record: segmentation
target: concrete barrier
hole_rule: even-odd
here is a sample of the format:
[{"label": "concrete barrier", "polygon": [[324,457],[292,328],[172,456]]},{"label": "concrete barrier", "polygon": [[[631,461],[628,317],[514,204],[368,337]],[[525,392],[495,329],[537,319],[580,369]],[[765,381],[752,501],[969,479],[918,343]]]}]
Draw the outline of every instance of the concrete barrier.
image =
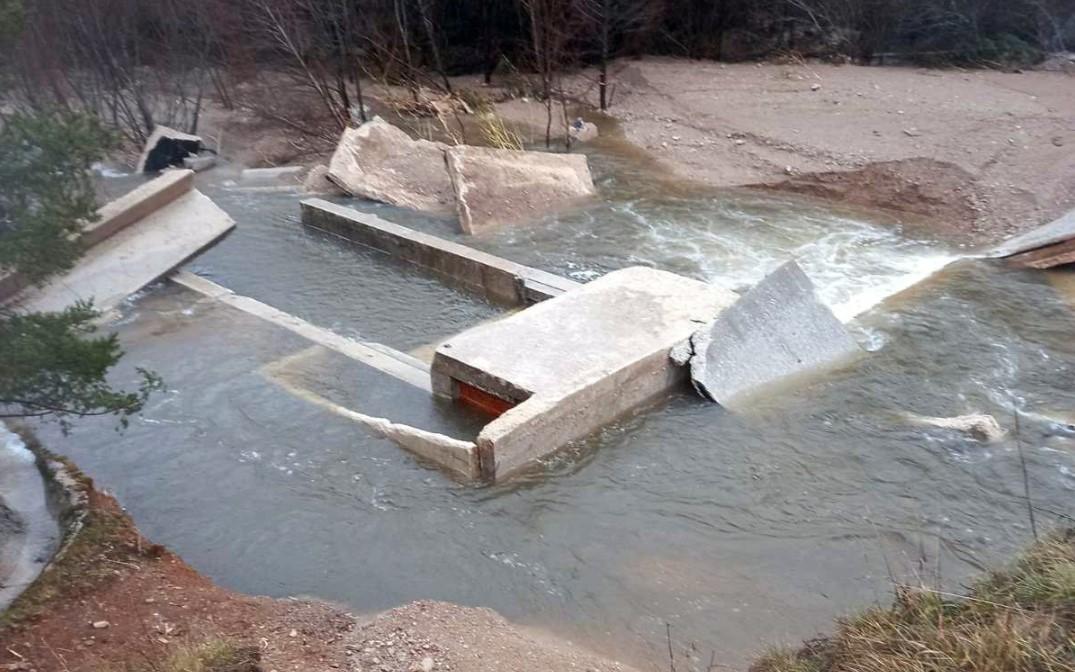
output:
[{"label": "concrete barrier", "polygon": [[502,305],[523,306],[545,300],[579,286],[577,282],[517,263],[387,221],[378,217],[320,199],[309,199],[302,202],[302,221],[305,226],[336,235],[347,240],[388,254],[400,260],[433,272]]},{"label": "concrete barrier", "polygon": [[155,179],[140,186],[117,199],[101,207],[97,212],[101,218],[85,227],[80,239],[85,247],[92,247],[147,216],[169,204],[193,189],[194,172],[190,170],[173,170],[165,172]]},{"label": "concrete barrier", "polygon": [[230,217],[201,192],[189,188],[189,170],[177,175],[167,175],[139,190],[129,198],[105,207],[108,218],[102,220],[104,228],[94,235],[104,238],[84,252],[72,269],[51,279],[44,285],[27,288],[11,299],[23,310],[44,312],[59,311],[79,300],[92,300],[97,310],[105,314],[135,292],[165,275],[217,242],[235,226]]},{"label": "concrete barrier", "polygon": [[[87,224],[78,238],[87,251],[191,191],[193,187],[193,171],[187,170],[165,171],[161,176],[138,187],[121,197],[101,207],[98,211],[99,220]],[[26,288],[26,281],[16,273],[8,273],[0,276],[0,303],[7,301]]]},{"label": "concrete barrier", "polygon": [[686,372],[670,360],[670,349],[690,336],[700,323],[709,322],[739,298],[734,293],[706,283],[654,269],[635,267],[616,271],[575,290],[495,322],[481,325],[445,341],[437,348],[431,370],[434,393],[447,398],[500,400],[508,409],[480,432],[477,442],[481,472],[487,478],[502,479],[549,454],[684,384]]}]

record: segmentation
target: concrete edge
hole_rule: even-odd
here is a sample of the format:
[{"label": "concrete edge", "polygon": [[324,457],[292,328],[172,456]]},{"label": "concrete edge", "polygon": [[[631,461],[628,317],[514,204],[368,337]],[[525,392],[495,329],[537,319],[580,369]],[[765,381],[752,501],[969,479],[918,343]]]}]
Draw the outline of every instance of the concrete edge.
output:
[{"label": "concrete edge", "polygon": [[101,207],[98,211],[100,219],[86,227],[80,239],[87,248],[97,244],[169,204],[193,189],[194,172],[190,170],[171,170],[163,173],[158,177],[137,187],[133,190]]},{"label": "concrete edge", "polygon": [[579,286],[578,282],[536,269],[387,221],[379,217],[313,197],[301,202],[303,225],[388,254],[400,260],[430,271],[448,279],[497,303],[510,306],[525,306],[549,298]]},{"label": "concrete edge", "polygon": [[[97,212],[100,218],[85,227],[78,238],[85,248],[91,248],[169,204],[193,190],[193,171],[187,170],[165,171],[161,176],[141,185],[124,195],[100,207]],[[29,283],[19,274],[10,272],[0,275],[0,304],[14,297],[27,287]]]},{"label": "concrete edge", "polygon": [[187,271],[180,271],[169,277],[172,282],[209,298],[293,332],[316,344],[321,345],[426,391],[431,391],[429,367],[419,360],[408,355],[379,344],[373,346],[350,339],[320,327],[251,298],[240,295],[216,283]]},{"label": "concrete edge", "polygon": [[62,559],[83,530],[89,510],[88,479],[76,468],[61,459],[43,446],[34,433],[20,423],[7,423],[7,428],[20,437],[26,447],[34,456],[35,462],[45,484],[46,497],[55,517],[60,530],[60,543],[32,582],[24,587],[9,607],[14,607],[22,596],[26,593]]},{"label": "concrete edge", "polygon": [[603,377],[565,397],[553,399],[535,395],[502,415],[484,427],[477,440],[482,476],[500,481],[532,466],[539,460],[560,451],[572,442],[585,438],[618,419],[629,415],[678,387],[686,389],[688,377],[686,369],[671,365],[669,350],[663,349]]}]

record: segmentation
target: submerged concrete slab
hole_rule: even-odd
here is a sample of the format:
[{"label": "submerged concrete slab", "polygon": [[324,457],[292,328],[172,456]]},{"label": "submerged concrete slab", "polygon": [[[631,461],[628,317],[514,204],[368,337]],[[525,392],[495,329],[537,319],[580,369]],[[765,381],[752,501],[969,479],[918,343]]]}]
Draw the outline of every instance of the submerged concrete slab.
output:
[{"label": "submerged concrete slab", "polygon": [[440,396],[456,399],[477,392],[514,406],[484,428],[477,440],[482,475],[499,479],[582,437],[675,387],[682,385],[687,375],[669,359],[670,348],[689,337],[699,324],[707,323],[737,300],[735,293],[702,282],[650,268],[636,267],[618,271],[496,322],[482,325],[447,340],[437,348],[432,367],[433,390]]},{"label": "submerged concrete slab", "polygon": [[302,202],[302,222],[306,226],[339,236],[347,240],[388,254],[400,260],[431,271],[494,302],[510,306],[524,306],[551,298],[580,286],[577,282],[514,262],[384,220],[379,217],[319,199],[310,199]]},{"label": "submerged concrete slab", "polygon": [[93,300],[94,306],[102,312],[107,312],[136,291],[162,277],[219,240],[235,226],[233,220],[207,197],[195,190],[187,192],[89,249],[70,271],[50,281],[42,287],[30,287],[14,298],[18,306],[29,311],[58,311],[80,300]]},{"label": "submerged concrete slab", "polygon": [[379,344],[361,343],[312,324],[302,319],[251,298],[240,295],[225,287],[187,271],[181,271],[170,277],[173,282],[202,295],[286,329],[310,341],[361,362],[373,368],[426,391],[430,390],[428,365],[408,355]]},{"label": "submerged concrete slab", "polygon": [[766,277],[708,326],[696,332],[690,339],[691,353],[689,358],[692,382],[702,395],[727,407],[735,408],[766,387],[846,362],[861,352],[857,343],[827,306],[819,301],[812,283],[795,262],[788,262]]}]

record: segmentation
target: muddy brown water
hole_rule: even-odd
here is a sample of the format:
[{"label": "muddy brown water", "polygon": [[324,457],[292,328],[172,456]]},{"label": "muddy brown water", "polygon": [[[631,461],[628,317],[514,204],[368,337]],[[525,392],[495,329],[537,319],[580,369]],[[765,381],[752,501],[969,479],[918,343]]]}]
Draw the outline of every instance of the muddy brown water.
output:
[{"label": "muddy brown water", "polygon": [[[487,250],[584,280],[627,264],[651,264],[736,288],[748,285],[788,256],[798,257],[826,300],[845,316],[871,354],[860,362],[736,415],[684,393],[578,443],[523,478],[497,486],[459,484],[339,415],[292,395],[276,381],[281,372],[337,404],[406,415],[416,424],[467,437],[479,424],[281,330],[172,286],[158,286],[129,301],[116,327],[127,352],[117,381],[133,380],[133,366],[153,367],[169,387],[121,434],[106,420],[86,420],[68,438],[46,429],[49,446],[71,456],[129,509],[145,534],[177,550],[191,565],[229,588],[256,594],[318,596],[369,613],[422,597],[485,606],[640,666],[666,665],[666,624],[670,624],[681,666],[692,654],[703,669],[711,654],[734,669],[771,644],[791,643],[831,629],[833,618],[890,598],[894,580],[928,581],[957,592],[972,575],[1006,558],[1031,538],[1019,458],[1022,447],[1039,527],[1048,528],[1071,516],[1075,478],[1075,312],[1047,276],[974,261],[957,261],[912,290],[880,302],[950,262],[957,254],[937,242],[904,238],[889,222],[793,200],[738,193],[665,194],[644,185],[645,176],[614,155],[593,156],[604,199],[586,209],[470,242]],[[240,222],[236,233],[190,266],[226,286],[344,334],[411,350],[494,316],[498,309],[391,260],[300,228],[296,195],[252,193],[206,183],[205,189]],[[948,431],[915,427],[902,416],[989,412],[1010,429],[1013,408],[1022,409],[1021,434],[987,445]],[[367,203],[355,205],[401,223],[452,236],[449,223]]]}]

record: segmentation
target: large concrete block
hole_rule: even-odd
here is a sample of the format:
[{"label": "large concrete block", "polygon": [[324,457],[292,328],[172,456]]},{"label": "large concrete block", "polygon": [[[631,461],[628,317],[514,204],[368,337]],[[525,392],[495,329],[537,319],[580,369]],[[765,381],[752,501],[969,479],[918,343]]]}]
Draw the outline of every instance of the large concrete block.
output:
[{"label": "large concrete block", "polygon": [[709,284],[655,269],[636,267],[613,272],[599,279],[496,322],[481,325],[445,341],[436,350],[431,371],[434,393],[456,399],[467,386],[516,405],[484,428],[477,441],[484,475],[499,479],[597,429],[686,381],[686,374],[668,358],[671,348],[736,301],[736,294]]},{"label": "large concrete block", "polygon": [[448,170],[457,203],[460,222],[464,231],[472,234],[510,223],[519,223],[536,218],[550,211],[575,204],[596,193],[586,157],[579,154],[563,154],[459,146],[449,148],[446,153]]},{"label": "large concrete block", "polygon": [[105,313],[133,293],[170,272],[219,240],[235,226],[234,221],[205,195],[193,189],[155,211],[124,228],[88,250],[70,271],[51,279],[45,286],[28,288],[14,298],[20,307],[30,311],[59,311],[79,300],[93,300],[95,308]]},{"label": "large concrete block", "polygon": [[845,362],[862,351],[843,325],[817,297],[812,283],[795,262],[788,262],[761,281],[707,327],[698,331],[691,337],[689,358],[692,382],[702,395],[727,407],[736,407],[765,387]]},{"label": "large concrete block", "polygon": [[329,165],[328,178],[349,194],[415,210],[439,213],[451,213],[455,207],[451,184],[445,166],[444,152],[448,147],[442,143],[411,139],[404,131],[378,117],[356,128],[346,128]]}]

